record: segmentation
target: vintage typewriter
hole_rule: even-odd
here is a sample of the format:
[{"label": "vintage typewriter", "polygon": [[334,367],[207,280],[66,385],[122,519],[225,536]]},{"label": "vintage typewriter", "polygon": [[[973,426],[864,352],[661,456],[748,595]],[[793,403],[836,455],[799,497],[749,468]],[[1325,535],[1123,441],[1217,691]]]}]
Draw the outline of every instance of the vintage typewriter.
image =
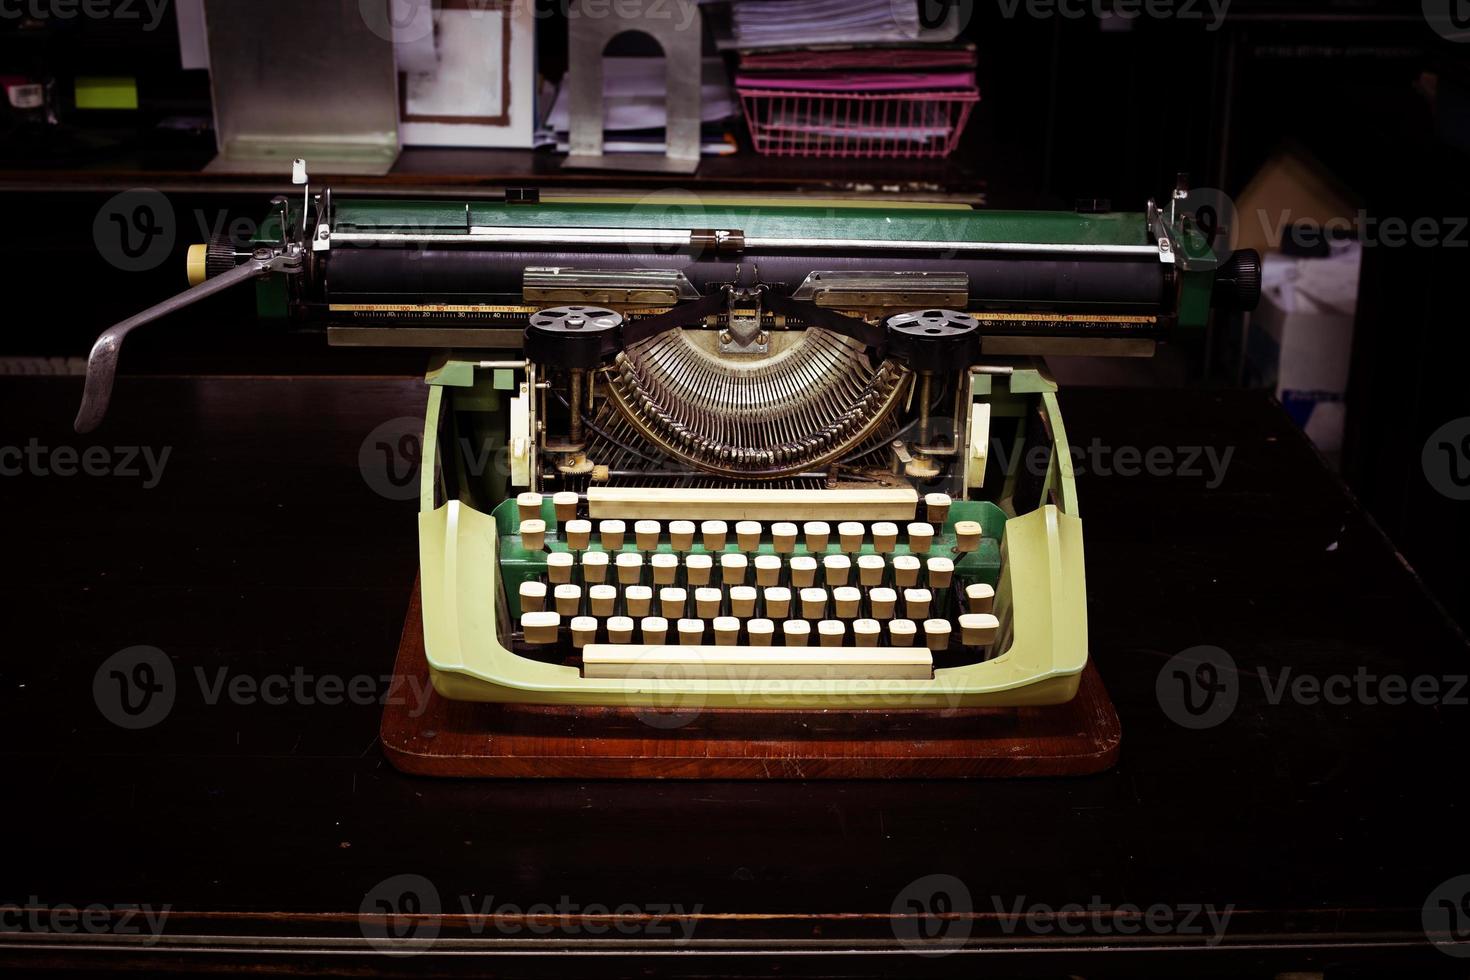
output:
[{"label": "vintage typewriter", "polygon": [[1088,658],[1082,527],[1057,389],[1036,358],[1051,354],[1146,355],[1175,331],[1204,325],[1212,307],[1252,308],[1259,293],[1258,256],[1243,252],[1219,262],[1191,212],[1186,186],[1139,212],[1018,213],[921,204],[715,200],[688,195],[642,201],[552,200],[515,190],[502,201],[343,200],[311,187],[298,160],[299,195],[277,198],[253,242],[214,241],[191,252],[191,290],[105,332],[94,347],[78,429],[95,427],[106,407],[121,340],[136,326],[239,282],[256,281],[263,308],[324,325],[330,342],[431,348],[419,523],[425,646],[436,690],[451,699],[581,705],[661,705],[685,695],[711,707],[834,708],[1036,705],[1071,699]]}]

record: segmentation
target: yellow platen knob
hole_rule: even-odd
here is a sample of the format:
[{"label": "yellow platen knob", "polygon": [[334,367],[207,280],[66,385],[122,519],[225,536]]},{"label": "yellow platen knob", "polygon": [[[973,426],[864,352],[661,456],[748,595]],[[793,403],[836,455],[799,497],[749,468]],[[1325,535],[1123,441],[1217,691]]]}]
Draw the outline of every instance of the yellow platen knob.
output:
[{"label": "yellow platen knob", "polygon": [[194,286],[204,282],[207,277],[206,264],[208,252],[208,246],[204,244],[195,244],[189,246],[187,253],[187,274],[189,285]]}]

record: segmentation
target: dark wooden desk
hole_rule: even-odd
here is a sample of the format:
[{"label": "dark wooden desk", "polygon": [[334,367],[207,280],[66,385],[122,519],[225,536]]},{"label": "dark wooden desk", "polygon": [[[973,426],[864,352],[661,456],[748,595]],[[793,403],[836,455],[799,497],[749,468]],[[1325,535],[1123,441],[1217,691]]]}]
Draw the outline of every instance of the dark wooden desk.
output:
[{"label": "dark wooden desk", "polygon": [[[1193,475],[1081,476],[1093,653],[1119,710],[1124,732],[1121,764],[1099,777],[1009,782],[765,783],[440,782],[396,774],[378,754],[376,703],[333,704],[331,681],[388,672],[416,567],[414,505],[375,494],[358,467],[364,437],[384,420],[420,414],[425,392],[414,379],[123,380],[108,425],[88,439],[68,430],[80,386],[73,380],[0,380],[0,446],[30,452],[22,475],[0,477],[6,516],[5,654],[0,675],[9,828],[0,899],[41,911],[1,910],[0,963],[19,968],[249,969],[359,973],[917,975],[1261,973],[1347,964],[1406,973],[1462,975],[1467,963],[1427,946],[1420,913],[1436,886],[1470,870],[1459,800],[1470,710],[1450,705],[1330,704],[1271,698],[1278,674],[1464,677],[1468,649],[1400,560],[1270,402],[1259,395],[1082,390],[1063,393],[1068,432],[1079,446],[1234,449],[1218,488]],[[399,959],[373,951],[357,918],[366,896],[397,874],[427,878],[448,918],[428,952]],[[125,731],[100,712],[93,679],[107,657],[139,644],[164,650],[176,676],[171,711],[153,727]],[[1160,705],[1155,682],[1174,654],[1203,644],[1229,651],[1239,702],[1227,721],[1202,731],[1180,727]],[[171,451],[156,487],[137,477],[39,475],[86,446],[105,446],[115,467],[135,445]],[[273,696],[298,672],[308,678],[279,704],[214,692],[221,678]],[[946,956],[917,956],[902,943],[926,925],[958,945]],[[141,918],[120,922],[128,903],[172,910],[156,938]],[[1222,938],[1189,910],[1199,903],[1234,909]],[[970,894],[947,905],[929,875],[952,875]],[[1131,934],[1132,908],[1154,908],[1154,927]],[[98,904],[89,930],[60,908]],[[1107,910],[1049,917],[1070,902]],[[548,961],[559,950],[580,955],[573,965]]]}]

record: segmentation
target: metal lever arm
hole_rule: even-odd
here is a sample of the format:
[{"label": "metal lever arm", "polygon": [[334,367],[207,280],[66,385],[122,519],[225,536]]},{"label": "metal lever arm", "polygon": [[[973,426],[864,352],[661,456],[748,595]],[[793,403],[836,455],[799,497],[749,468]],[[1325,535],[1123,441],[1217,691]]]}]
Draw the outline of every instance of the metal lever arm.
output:
[{"label": "metal lever arm", "polygon": [[207,279],[195,286],[109,328],[98,337],[90,352],[81,406],[74,422],[74,429],[80,433],[90,432],[100,424],[106,413],[113,388],[121,345],[129,333],[137,328],[219,292],[268,272],[298,272],[301,266],[300,255],[287,253],[257,254],[229,271]]}]

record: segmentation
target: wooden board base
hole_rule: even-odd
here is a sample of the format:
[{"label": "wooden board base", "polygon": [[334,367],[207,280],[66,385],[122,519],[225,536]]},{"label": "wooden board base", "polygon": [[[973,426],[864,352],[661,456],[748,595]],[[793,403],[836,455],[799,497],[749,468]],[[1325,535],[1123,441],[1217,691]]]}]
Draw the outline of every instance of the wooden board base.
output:
[{"label": "wooden board base", "polygon": [[379,732],[385,753],[393,766],[406,773],[446,777],[767,779],[982,778],[1083,775],[1104,771],[1116,762],[1121,736],[1117,714],[1094,666],[1088,663],[1077,696],[1068,704],[1049,707],[933,710],[777,711],[754,709],[653,709],[511,705],[453,701],[432,693],[424,651],[421,602],[415,587],[394,669],[400,691],[428,691],[427,701],[396,697],[385,709]]}]

